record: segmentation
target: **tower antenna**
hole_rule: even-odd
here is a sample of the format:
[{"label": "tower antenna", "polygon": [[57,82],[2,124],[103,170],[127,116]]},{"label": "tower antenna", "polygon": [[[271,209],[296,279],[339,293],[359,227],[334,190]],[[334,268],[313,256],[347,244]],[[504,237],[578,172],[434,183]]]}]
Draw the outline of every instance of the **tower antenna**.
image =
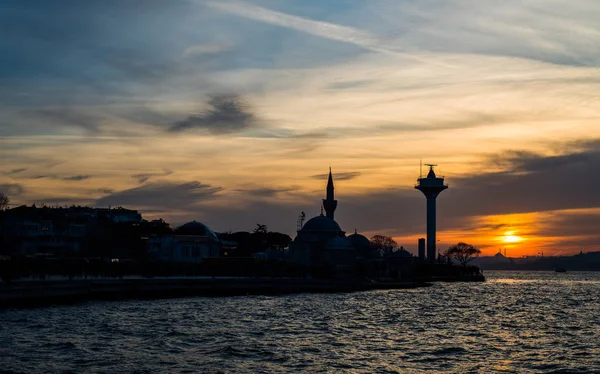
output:
[{"label": "tower antenna", "polygon": [[422,157],[420,160],[420,178],[422,178]]},{"label": "tower antenna", "polygon": [[305,218],[306,217],[304,211],[302,211],[298,217],[297,226],[297,231],[300,231],[302,229]]}]

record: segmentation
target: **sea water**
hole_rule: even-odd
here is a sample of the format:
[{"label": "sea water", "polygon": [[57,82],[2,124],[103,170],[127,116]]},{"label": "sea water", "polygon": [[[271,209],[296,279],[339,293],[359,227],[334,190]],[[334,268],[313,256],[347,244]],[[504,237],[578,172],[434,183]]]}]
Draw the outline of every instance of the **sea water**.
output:
[{"label": "sea water", "polygon": [[0,372],[27,373],[61,372],[150,373],[173,372],[237,373],[324,372],[371,373],[453,372],[460,373],[539,373],[600,373],[600,273],[506,272],[486,272],[486,283],[435,283],[432,287],[409,290],[393,290],[335,294],[299,294],[295,295],[173,299],[144,301],[90,302],[68,306],[0,310]]}]

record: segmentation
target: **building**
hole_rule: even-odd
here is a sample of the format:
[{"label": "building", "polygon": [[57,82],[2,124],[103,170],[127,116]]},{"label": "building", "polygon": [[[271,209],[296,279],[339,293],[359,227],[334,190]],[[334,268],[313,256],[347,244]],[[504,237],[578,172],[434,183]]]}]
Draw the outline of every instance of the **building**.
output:
[{"label": "building", "polygon": [[215,233],[207,226],[202,223],[196,221],[192,221],[183,225],[175,230],[174,235],[156,236],[148,238],[148,251],[154,258],[160,261],[186,263],[201,263],[205,259],[219,257],[221,249],[221,242]]},{"label": "building", "polygon": [[107,208],[96,208],[80,206],[63,207],[37,206],[29,206],[23,205],[3,212],[0,227],[0,253],[5,254],[35,255],[37,254],[52,255],[60,257],[67,256],[131,256],[133,251],[142,245],[139,230],[142,219],[141,214],[135,210],[131,210],[120,207],[115,209]]},{"label": "building", "polygon": [[357,250],[346,236],[336,221],[323,215],[321,215],[308,220],[298,232],[296,237],[290,245],[290,253],[292,260],[296,263],[309,268],[323,266],[327,266],[331,267],[352,265],[357,256]]},{"label": "building", "polygon": [[74,255],[81,253],[87,248],[89,231],[96,225],[96,220],[93,214],[86,214],[91,208],[79,211],[77,207],[65,208],[27,206],[23,205],[4,212],[1,232],[0,243],[2,247],[2,253],[7,254],[33,255],[37,254]]},{"label": "building", "polygon": [[115,223],[125,223],[138,224],[142,222],[142,216],[138,211],[134,210],[126,209],[122,207],[113,208],[109,207],[110,208],[99,208],[95,209],[96,216],[108,219]]},{"label": "building", "polygon": [[304,225],[299,225],[296,237],[289,246],[290,258],[292,262],[305,268],[309,274],[314,272],[325,271],[332,275],[348,275],[354,271],[361,251],[367,252],[368,239],[356,232],[348,238],[334,218],[334,213],[337,206],[337,201],[334,197],[334,186],[332,173],[330,168],[326,190],[326,198],[322,201],[327,215],[323,215],[323,208],[321,214],[308,220]]},{"label": "building", "polygon": [[[326,198],[324,199],[320,215],[312,218],[302,225],[305,216],[303,211],[299,217],[297,234],[289,247],[289,254],[291,262],[304,268],[306,275],[344,277],[372,278],[381,279],[388,278],[396,280],[412,276],[416,263],[416,258],[402,248],[398,251],[381,255],[378,250],[373,249],[368,238],[360,234],[355,230],[353,234],[348,236],[334,219],[334,213],[337,206],[337,199],[335,201],[333,176],[330,169],[326,191]],[[326,213],[323,215],[323,207]]]}]

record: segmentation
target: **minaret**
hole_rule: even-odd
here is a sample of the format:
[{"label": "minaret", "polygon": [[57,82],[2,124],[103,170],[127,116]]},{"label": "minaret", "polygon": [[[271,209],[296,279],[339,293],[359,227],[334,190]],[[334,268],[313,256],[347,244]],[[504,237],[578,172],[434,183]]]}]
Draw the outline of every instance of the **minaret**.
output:
[{"label": "minaret", "polygon": [[448,188],[448,186],[444,184],[444,178],[440,178],[436,177],[433,167],[437,165],[429,164],[430,169],[426,178],[422,177],[418,179],[418,184],[414,187],[423,193],[427,199],[427,258],[429,262],[435,262],[436,254],[436,198],[442,191]]},{"label": "minaret", "polygon": [[332,173],[330,168],[327,186],[326,199],[323,199],[323,206],[326,213],[326,217],[334,219],[334,212],[337,206],[337,200],[334,199],[334,187]]}]

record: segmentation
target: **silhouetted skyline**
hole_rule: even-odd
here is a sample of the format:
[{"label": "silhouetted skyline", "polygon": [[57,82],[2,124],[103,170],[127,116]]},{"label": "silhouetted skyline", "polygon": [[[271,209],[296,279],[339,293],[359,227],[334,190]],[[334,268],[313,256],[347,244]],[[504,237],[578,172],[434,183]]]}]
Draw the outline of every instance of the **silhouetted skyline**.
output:
[{"label": "silhouetted skyline", "polygon": [[299,2],[158,0],[126,2],[95,0],[68,3],[42,0],[27,2],[13,1],[0,14],[6,41],[0,48],[3,57],[0,83],[0,191],[8,194],[13,204],[123,206],[142,211],[146,217],[181,223],[197,218],[219,231],[248,229],[260,221],[276,231],[293,234],[299,212],[317,216],[329,165],[333,167],[338,207],[334,215],[342,226],[365,233],[391,235],[401,244],[416,247],[417,238],[425,236],[423,198],[413,187],[419,173],[419,160],[435,162],[451,187],[437,203],[439,247],[462,241],[481,247],[488,256],[505,246],[514,254],[535,254],[542,250],[548,255],[600,250],[600,125],[598,50],[590,47],[600,31],[596,16],[600,6],[595,0],[560,2],[478,3],[465,12],[460,1],[411,3],[329,1],[325,3]]}]

